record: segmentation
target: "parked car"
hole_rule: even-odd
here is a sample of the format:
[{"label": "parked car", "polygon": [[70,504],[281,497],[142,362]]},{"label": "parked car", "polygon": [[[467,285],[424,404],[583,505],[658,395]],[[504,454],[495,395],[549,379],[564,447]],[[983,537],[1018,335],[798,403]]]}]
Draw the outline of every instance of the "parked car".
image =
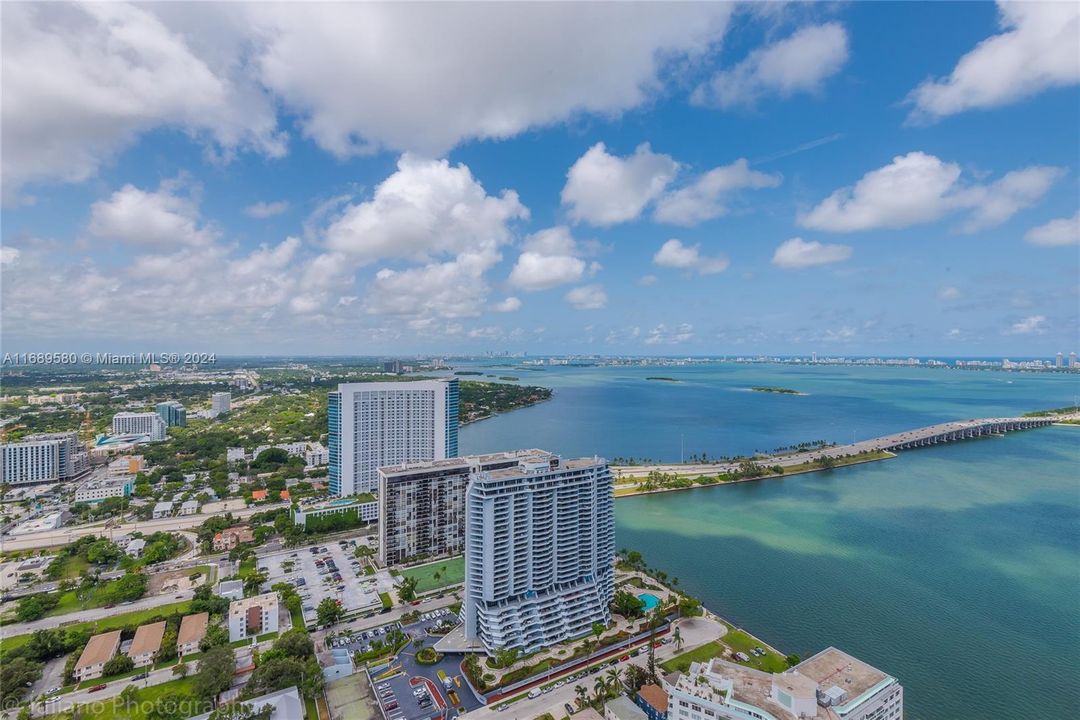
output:
[{"label": "parked car", "polygon": [[105,689],[107,686],[107,684],[99,684],[88,689],[88,692],[91,693],[99,691]]},{"label": "parked car", "polygon": [[568,703],[564,703],[564,707],[566,711],[568,716],[573,714],[574,710],[572,706]]}]

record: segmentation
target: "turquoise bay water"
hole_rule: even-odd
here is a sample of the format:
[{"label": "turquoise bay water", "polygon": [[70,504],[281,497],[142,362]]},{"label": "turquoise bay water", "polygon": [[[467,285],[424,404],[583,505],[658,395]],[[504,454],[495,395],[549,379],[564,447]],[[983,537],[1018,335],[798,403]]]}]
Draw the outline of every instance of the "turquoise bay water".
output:
[{"label": "turquoise bay water", "polygon": [[1014,435],[910,451],[888,461],[783,479],[617,500],[617,546],[642,550],[647,562],[679,578],[680,586],[711,608],[785,651],[805,656],[834,644],[898,677],[905,686],[907,718],[961,720],[1073,717],[1080,700],[1076,657],[1080,634],[1080,428],[1052,427]]},{"label": "turquoise bay water", "polygon": [[[1080,428],[1052,427],[1012,435],[909,451],[889,461],[782,479],[617,500],[617,545],[642,551],[648,563],[680,578],[680,585],[711,608],[783,650],[806,656],[831,643],[896,675],[905,686],[908,719],[978,720],[1073,717],[1080,701],[1075,655],[1080,645]],[[677,461],[682,434],[686,453],[735,454],[817,439],[843,442],[876,435],[952,419],[1014,414],[1072,403],[1079,386],[1076,377],[884,368],[745,366],[727,365],[683,368],[568,368],[513,375],[557,390],[553,401],[461,429],[463,453],[538,446],[568,455],[644,456]],[[748,392],[750,385],[783,385],[809,394],[796,396]],[[678,384],[644,380],[653,375],[677,377]]]}]

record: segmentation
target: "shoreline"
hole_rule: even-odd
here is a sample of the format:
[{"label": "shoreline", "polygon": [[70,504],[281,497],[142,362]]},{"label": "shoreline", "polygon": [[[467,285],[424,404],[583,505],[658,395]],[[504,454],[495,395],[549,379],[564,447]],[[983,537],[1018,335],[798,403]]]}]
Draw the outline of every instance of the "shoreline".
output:
[{"label": "shoreline", "polygon": [[[676,487],[658,488],[650,490],[639,490],[633,489],[629,492],[618,493],[619,485],[613,485],[613,498],[617,500],[623,498],[662,493],[719,487],[751,482],[795,476],[805,474],[839,469],[856,465],[887,460],[897,457],[897,453],[886,451],[881,451],[885,456],[858,459],[829,468],[820,467],[799,469],[779,474],[771,473],[755,477],[741,478],[729,481],[701,484],[695,484],[684,487]],[[636,487],[629,485],[623,484],[621,488]],[[698,477],[705,473],[697,473]]]}]

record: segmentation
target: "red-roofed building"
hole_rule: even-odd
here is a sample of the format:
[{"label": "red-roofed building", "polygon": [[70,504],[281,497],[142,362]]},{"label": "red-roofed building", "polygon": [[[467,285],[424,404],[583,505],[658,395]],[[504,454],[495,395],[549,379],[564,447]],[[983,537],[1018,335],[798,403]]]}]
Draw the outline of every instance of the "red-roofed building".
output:
[{"label": "red-roofed building", "polygon": [[268,495],[268,490],[256,490],[252,492],[252,500],[259,501],[267,499]]},{"label": "red-roofed building", "polygon": [[288,490],[282,490],[280,493],[280,499],[283,500],[289,500],[290,498],[290,494]]},{"label": "red-roofed building", "polygon": [[650,720],[667,720],[668,714],[668,693],[659,686],[654,684],[648,684],[641,687],[635,699],[636,704],[646,713]]}]

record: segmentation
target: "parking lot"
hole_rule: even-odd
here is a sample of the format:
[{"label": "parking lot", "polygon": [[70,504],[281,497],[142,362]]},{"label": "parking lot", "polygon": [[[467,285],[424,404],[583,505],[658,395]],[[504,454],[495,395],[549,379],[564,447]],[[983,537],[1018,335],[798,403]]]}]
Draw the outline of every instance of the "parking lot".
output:
[{"label": "parking lot", "polygon": [[[424,720],[445,715],[448,720],[458,717],[458,708],[462,707],[469,711],[481,707],[482,703],[461,676],[460,663],[462,655],[444,655],[435,665],[422,665],[414,657],[419,648],[432,646],[439,637],[428,635],[428,629],[448,621],[457,624],[458,618],[446,608],[425,613],[418,621],[400,627],[411,640],[390,665],[390,672],[396,672],[391,676],[373,680],[373,688],[384,716],[390,720]],[[413,640],[421,640],[420,646],[413,645]]]},{"label": "parking lot", "polygon": [[330,598],[341,604],[346,616],[383,608],[379,592],[389,592],[393,586],[393,579],[387,571],[379,571],[371,575],[365,574],[363,563],[354,557],[355,540],[343,540],[320,545],[270,553],[259,557],[257,563],[259,570],[267,575],[267,588],[279,582],[288,582],[296,587],[303,601],[303,613],[306,625],[315,625],[316,609],[323,599]]}]

